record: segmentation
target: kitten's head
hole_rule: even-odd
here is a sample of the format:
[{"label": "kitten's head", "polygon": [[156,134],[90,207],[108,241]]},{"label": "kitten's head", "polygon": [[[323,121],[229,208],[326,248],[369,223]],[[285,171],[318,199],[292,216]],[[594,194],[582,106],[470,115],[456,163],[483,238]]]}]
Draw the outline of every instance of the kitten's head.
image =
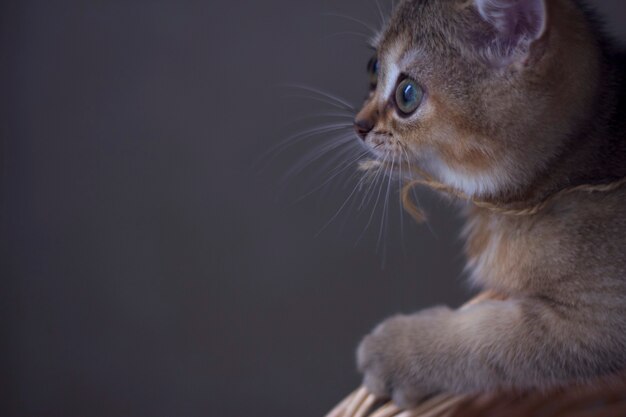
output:
[{"label": "kitten's head", "polygon": [[371,88],[370,94],[355,120],[355,128],[375,157],[390,163],[417,166],[445,184],[474,197],[494,197],[506,193],[519,192],[533,181],[562,149],[568,137],[579,128],[591,104],[598,72],[597,46],[582,12],[569,0],[405,0],[398,5],[386,27],[375,42],[376,53],[369,65]]}]

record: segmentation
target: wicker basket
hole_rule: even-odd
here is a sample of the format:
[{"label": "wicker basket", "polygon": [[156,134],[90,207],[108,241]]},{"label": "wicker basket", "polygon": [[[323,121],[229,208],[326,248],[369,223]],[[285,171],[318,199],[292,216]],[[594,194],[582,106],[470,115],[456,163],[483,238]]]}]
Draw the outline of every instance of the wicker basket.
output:
[{"label": "wicker basket", "polygon": [[474,396],[461,396],[441,395],[430,399],[411,410],[402,410],[391,403],[380,404],[365,388],[358,389],[326,416],[329,417],[536,417],[626,417],[626,376],[617,377],[613,376],[582,386],[576,386],[544,393],[503,393]]}]

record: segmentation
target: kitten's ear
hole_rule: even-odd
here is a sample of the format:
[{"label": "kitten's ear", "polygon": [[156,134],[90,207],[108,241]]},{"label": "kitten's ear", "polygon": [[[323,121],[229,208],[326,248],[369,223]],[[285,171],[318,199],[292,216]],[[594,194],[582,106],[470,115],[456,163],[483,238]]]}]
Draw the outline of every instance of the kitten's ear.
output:
[{"label": "kitten's ear", "polygon": [[473,0],[481,18],[491,26],[493,32],[484,39],[489,44],[485,45],[496,62],[502,65],[506,65],[518,59],[526,56],[532,43],[542,37],[546,30],[547,22],[547,14],[545,0]]}]

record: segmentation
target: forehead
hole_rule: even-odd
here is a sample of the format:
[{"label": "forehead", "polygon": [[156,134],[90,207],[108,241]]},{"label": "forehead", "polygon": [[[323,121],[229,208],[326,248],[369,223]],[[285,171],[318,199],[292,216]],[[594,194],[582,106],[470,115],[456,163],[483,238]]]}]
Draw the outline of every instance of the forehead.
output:
[{"label": "forehead", "polygon": [[403,49],[403,53],[412,50],[420,50],[424,52],[442,54],[455,49],[456,39],[460,22],[457,21],[459,16],[459,7],[455,0],[405,0],[397,5],[387,25],[379,37],[376,46],[379,53],[391,50]]}]

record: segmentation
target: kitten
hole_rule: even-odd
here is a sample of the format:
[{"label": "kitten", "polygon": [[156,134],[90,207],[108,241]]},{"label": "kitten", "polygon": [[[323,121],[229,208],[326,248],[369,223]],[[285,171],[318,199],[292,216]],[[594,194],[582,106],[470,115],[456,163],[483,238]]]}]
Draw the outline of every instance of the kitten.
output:
[{"label": "kitten", "polygon": [[[614,184],[626,176],[626,153],[624,55],[601,32],[590,13],[574,0],[402,0],[376,42],[376,57],[370,62],[371,92],[355,121],[355,130],[380,163],[403,160],[404,166],[416,166],[441,183],[467,197],[466,252],[471,283],[504,296],[457,310],[441,307],[387,319],[363,340],[356,355],[366,386],[379,397],[390,397],[401,406],[410,406],[423,397],[437,392],[470,393],[509,388],[544,389],[626,369],[626,187],[612,186],[602,192],[562,191],[580,185]],[[519,215],[505,211],[531,207],[553,197],[537,214]]]}]

